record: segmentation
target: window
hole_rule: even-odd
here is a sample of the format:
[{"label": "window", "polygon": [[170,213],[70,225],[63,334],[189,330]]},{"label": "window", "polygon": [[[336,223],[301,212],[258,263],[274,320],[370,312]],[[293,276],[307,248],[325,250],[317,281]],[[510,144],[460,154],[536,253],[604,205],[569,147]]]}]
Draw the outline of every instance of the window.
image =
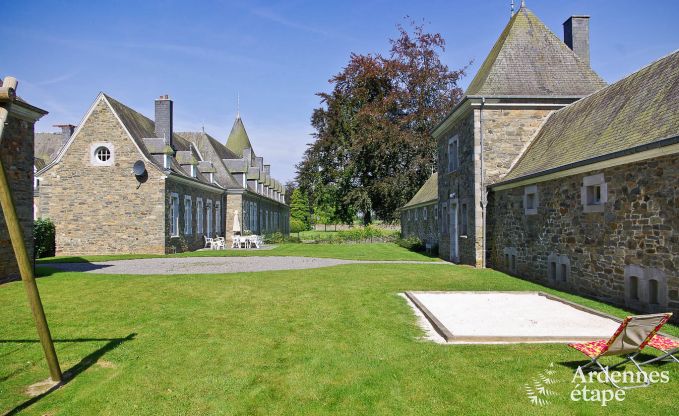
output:
[{"label": "window", "polygon": [[427,220],[428,218],[428,214],[427,210],[428,211],[427,207],[422,207],[422,210],[423,220]]},{"label": "window", "polygon": [[418,211],[416,207],[413,211],[414,211],[414,218],[416,222],[418,219]]},{"label": "window", "polygon": [[530,215],[537,214],[538,202],[537,185],[531,185],[533,186],[528,186],[524,188],[524,209],[525,215]]},{"label": "window", "polygon": [[171,218],[170,229],[170,236],[178,236],[179,231],[179,197],[177,193],[172,193],[170,199],[170,214]]},{"label": "window", "polygon": [[203,234],[203,219],[204,215],[203,210],[204,209],[202,197],[197,199],[196,208],[196,221],[197,225],[196,228],[197,234]]},{"label": "window", "polygon": [[584,212],[603,212],[605,204],[607,201],[607,184],[604,180],[604,174],[598,174],[596,175],[588,176],[583,179],[583,186],[581,190],[581,200]]},{"label": "window", "polygon": [[434,220],[437,221],[438,221],[439,217],[438,219],[438,205],[435,205],[434,208]]},{"label": "window", "polygon": [[110,143],[92,143],[90,146],[90,161],[91,165],[96,166],[111,166],[115,163],[114,146]]},{"label": "window", "polygon": [[461,207],[461,227],[460,225],[461,231],[461,235],[467,235],[468,231],[467,232],[468,226],[468,222],[467,215],[468,217],[467,210],[467,204],[462,204]]},{"label": "window", "polygon": [[191,196],[185,196],[184,205],[184,235],[192,235],[192,201]]},{"label": "window", "polygon": [[206,217],[207,223],[206,230],[206,234],[208,237],[212,237],[213,228],[212,230],[213,222],[213,207],[212,202],[211,200],[207,200],[206,207]]},{"label": "window", "polygon": [[410,221],[412,216],[412,211],[410,210],[408,210],[408,216],[407,214],[408,221]]},{"label": "window", "polygon": [[458,169],[458,137],[457,135],[449,139],[448,144],[448,169],[450,173]]},{"label": "window", "polygon": [[570,260],[567,255],[564,254],[550,253],[547,259],[547,271],[549,282],[558,286],[568,283],[570,276]]},{"label": "window", "polygon": [[101,147],[97,148],[95,152],[95,155],[98,160],[102,162],[107,162],[111,157],[111,153],[109,149],[105,147]]},{"label": "window", "polygon": [[510,273],[517,273],[517,257],[518,253],[515,247],[505,247],[503,250],[504,257],[506,270]]},{"label": "window", "polygon": [[221,235],[221,214],[222,216],[221,208],[221,204],[219,201],[215,201],[215,234],[219,235],[220,233]]}]

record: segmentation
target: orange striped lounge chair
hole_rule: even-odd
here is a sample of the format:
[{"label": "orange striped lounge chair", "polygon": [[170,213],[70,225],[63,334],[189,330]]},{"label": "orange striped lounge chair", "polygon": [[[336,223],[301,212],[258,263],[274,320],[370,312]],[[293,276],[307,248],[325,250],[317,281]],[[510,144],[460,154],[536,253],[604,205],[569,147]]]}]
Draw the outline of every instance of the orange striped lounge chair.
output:
[{"label": "orange striped lounge chair", "polygon": [[573,343],[568,345],[586,355],[591,361],[580,368],[584,369],[595,364],[605,373],[609,382],[617,388],[627,389],[638,387],[647,387],[650,383],[649,379],[643,384],[620,387],[608,375],[608,367],[603,366],[598,360],[603,356],[625,356],[625,360],[613,366],[617,366],[629,361],[633,363],[639,371],[643,372],[638,362],[634,358],[656,335],[659,330],[671,317],[673,313],[661,313],[648,315],[628,316],[622,322],[611,338],[607,340],[600,340],[582,343]]}]

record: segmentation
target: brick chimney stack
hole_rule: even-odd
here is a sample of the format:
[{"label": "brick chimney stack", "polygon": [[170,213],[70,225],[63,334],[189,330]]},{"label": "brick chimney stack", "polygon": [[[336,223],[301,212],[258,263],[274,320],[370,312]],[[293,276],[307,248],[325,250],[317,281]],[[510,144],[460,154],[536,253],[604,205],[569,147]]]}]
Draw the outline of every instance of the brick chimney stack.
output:
[{"label": "brick chimney stack", "polygon": [[62,125],[54,125],[54,127],[57,127],[61,129],[62,135],[62,144],[64,144],[69,140],[73,133],[76,127],[75,125],[68,124],[64,124]]},{"label": "brick chimney stack", "polygon": [[590,55],[589,32],[589,16],[572,16],[563,23],[564,31],[564,41],[568,47],[574,51],[584,63],[590,66]]}]

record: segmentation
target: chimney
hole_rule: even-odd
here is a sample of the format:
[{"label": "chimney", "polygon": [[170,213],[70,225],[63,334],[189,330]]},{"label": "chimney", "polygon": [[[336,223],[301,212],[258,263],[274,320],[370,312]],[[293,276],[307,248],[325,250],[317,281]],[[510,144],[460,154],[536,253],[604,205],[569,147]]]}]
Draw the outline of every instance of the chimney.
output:
[{"label": "chimney", "polygon": [[62,143],[64,144],[69,140],[72,135],[74,131],[76,126],[69,124],[65,124],[63,125],[54,125],[54,127],[58,127],[61,129],[62,135]]},{"label": "chimney", "polygon": [[247,148],[243,149],[243,157],[246,161],[247,163],[247,167],[250,167],[252,163],[252,149],[250,148]]},{"label": "chimney", "polygon": [[568,47],[574,51],[584,63],[590,66],[589,26],[589,16],[572,16],[563,23],[564,31],[564,41]]},{"label": "chimney", "polygon": [[173,102],[170,100],[168,95],[164,95],[155,100],[155,131],[156,137],[165,139],[166,145],[172,146],[173,120]]}]

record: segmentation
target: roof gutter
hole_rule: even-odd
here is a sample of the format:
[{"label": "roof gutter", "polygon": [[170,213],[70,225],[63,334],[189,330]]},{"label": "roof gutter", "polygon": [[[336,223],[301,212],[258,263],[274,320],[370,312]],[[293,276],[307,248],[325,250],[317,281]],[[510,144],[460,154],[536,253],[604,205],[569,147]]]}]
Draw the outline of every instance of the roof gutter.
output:
[{"label": "roof gutter", "polygon": [[506,188],[513,184],[538,178],[559,172],[607,161],[637,154],[670,146],[679,144],[679,135],[649,143],[625,149],[615,152],[575,162],[538,172],[496,183],[490,186],[492,188]]}]

